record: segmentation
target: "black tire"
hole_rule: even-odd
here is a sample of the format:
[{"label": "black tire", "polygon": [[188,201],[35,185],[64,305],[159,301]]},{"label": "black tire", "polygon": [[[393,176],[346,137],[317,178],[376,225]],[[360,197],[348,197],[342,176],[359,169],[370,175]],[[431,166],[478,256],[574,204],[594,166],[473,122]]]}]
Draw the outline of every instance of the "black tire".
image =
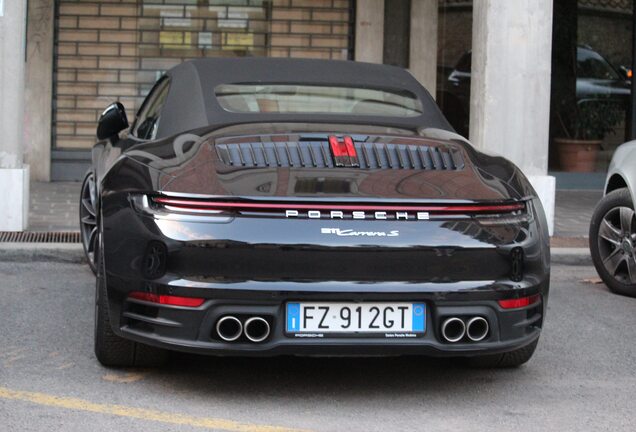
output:
[{"label": "black tire", "polygon": [[471,357],[467,358],[468,365],[475,368],[513,368],[521,366],[530,360],[536,349],[538,343],[538,339],[530,344],[513,351],[501,354],[486,355]]},{"label": "black tire", "polygon": [[80,195],[79,208],[79,219],[81,240],[83,247],[85,258],[94,274],[97,274],[97,257],[99,250],[98,238],[99,228],[97,224],[97,204],[93,170],[89,169],[86,174],[82,183]]},{"label": "black tire", "polygon": [[598,274],[611,291],[618,294],[632,297],[636,297],[636,236],[636,220],[632,198],[627,188],[622,188],[609,193],[600,200],[595,209],[591,220],[589,234],[589,243],[592,259]]},{"label": "black tire", "polygon": [[112,330],[107,302],[103,260],[100,253],[98,257],[98,267],[96,287],[95,314],[94,347],[95,354],[98,360],[103,366],[112,367],[147,367],[160,366],[168,360],[168,351],[125,339],[118,336]]}]

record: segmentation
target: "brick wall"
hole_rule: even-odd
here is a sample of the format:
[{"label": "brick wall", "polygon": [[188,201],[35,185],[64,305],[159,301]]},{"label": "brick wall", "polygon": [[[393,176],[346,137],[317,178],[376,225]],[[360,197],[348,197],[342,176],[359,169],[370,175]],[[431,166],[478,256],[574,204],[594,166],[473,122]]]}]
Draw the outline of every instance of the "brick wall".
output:
[{"label": "brick wall", "polygon": [[275,57],[295,57],[333,59],[342,59],[353,58],[350,49],[352,45],[351,22],[352,18],[350,0],[274,0],[272,5],[271,22],[270,28],[271,36],[269,55]]},{"label": "brick wall", "polygon": [[138,6],[136,1],[122,1],[115,3],[108,3],[61,0],[57,10],[57,23],[54,96],[54,146],[61,148],[83,148],[90,147],[94,141],[96,122],[102,110],[114,100],[120,100],[129,110],[129,117],[136,107],[138,93],[137,86],[138,78],[136,72],[139,65],[137,43],[137,20]]},{"label": "brick wall", "polygon": [[56,43],[53,126],[55,148],[90,148],[95,141],[96,122],[102,110],[112,101],[119,100],[126,106],[130,121],[151,86],[164,71],[186,59],[204,57],[264,56],[339,59],[352,58],[352,8],[350,0],[245,0],[222,2],[201,0],[60,0],[56,12]]}]

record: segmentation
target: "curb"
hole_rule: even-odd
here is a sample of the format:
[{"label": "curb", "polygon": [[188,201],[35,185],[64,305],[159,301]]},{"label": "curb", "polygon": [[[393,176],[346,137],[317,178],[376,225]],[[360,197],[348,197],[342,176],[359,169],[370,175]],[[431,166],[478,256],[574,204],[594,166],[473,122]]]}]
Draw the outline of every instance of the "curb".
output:
[{"label": "curb", "polygon": [[592,266],[593,264],[589,249],[587,248],[553,248],[551,250],[551,264],[582,266]]},{"label": "curb", "polygon": [[[73,263],[85,263],[84,252],[81,244],[58,243],[0,243],[0,261],[11,262],[27,262],[36,261]],[[590,266],[593,265],[589,249],[585,248],[557,248],[551,247],[551,264],[558,265]]]},{"label": "curb", "polygon": [[80,263],[85,263],[84,252],[81,244],[73,243],[0,243],[0,262],[43,262]]}]

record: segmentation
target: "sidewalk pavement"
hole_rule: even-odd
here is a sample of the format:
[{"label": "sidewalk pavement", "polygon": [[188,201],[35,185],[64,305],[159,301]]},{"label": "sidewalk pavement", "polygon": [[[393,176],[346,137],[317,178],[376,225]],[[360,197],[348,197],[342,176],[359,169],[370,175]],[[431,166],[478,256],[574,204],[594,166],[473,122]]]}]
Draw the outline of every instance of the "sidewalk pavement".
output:
[{"label": "sidewalk pavement", "polygon": [[551,247],[552,263],[557,264],[592,265],[588,242],[589,226],[592,214],[597,203],[602,197],[602,190],[557,190],[556,195],[555,221],[554,234],[551,240]]},{"label": "sidewalk pavement", "polygon": [[82,183],[76,182],[32,182],[30,192],[29,231],[45,232],[66,231],[79,231],[79,196]]},{"label": "sidewalk pavement", "polygon": [[555,222],[554,238],[587,238],[591,216],[596,205],[602,197],[602,190],[557,190],[556,195]]},{"label": "sidewalk pavement", "polygon": [[[566,264],[591,264],[587,242],[589,224],[594,207],[602,196],[602,190],[558,190],[556,194],[555,225],[554,235],[551,242],[552,248],[553,262],[558,262]],[[74,182],[32,182],[31,187],[30,201],[31,199],[29,230],[35,232],[79,232],[78,214],[79,210],[78,206],[80,187],[80,183]],[[50,256],[52,252],[44,246],[23,245],[4,243],[1,248],[14,250],[12,256],[18,254],[18,250],[30,250],[40,248],[41,255]],[[67,245],[61,249],[81,251],[81,246],[77,247]],[[7,254],[0,253],[0,258],[6,258]]]}]

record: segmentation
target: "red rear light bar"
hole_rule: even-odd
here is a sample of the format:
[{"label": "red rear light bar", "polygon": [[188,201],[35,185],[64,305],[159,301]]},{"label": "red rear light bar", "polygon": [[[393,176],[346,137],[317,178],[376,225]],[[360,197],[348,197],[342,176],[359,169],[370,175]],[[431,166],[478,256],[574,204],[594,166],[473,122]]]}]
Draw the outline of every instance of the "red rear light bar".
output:
[{"label": "red rear light bar", "polygon": [[150,302],[165,305],[189,307],[199,307],[204,303],[205,299],[201,298],[187,297],[155,294],[151,293],[134,291],[134,292],[129,293],[128,298]]},{"label": "red rear light bar", "polygon": [[498,305],[504,309],[517,309],[526,307],[539,302],[540,298],[540,294],[536,294],[531,296],[514,299],[499,300]]},{"label": "red rear light bar", "polygon": [[410,211],[465,214],[466,213],[502,213],[525,210],[525,203],[497,204],[446,205],[359,205],[332,203],[333,204],[282,203],[262,202],[264,203],[216,201],[160,197],[151,198],[155,203],[180,209],[187,210],[232,211],[256,211],[301,210],[336,210],[359,211]]}]

